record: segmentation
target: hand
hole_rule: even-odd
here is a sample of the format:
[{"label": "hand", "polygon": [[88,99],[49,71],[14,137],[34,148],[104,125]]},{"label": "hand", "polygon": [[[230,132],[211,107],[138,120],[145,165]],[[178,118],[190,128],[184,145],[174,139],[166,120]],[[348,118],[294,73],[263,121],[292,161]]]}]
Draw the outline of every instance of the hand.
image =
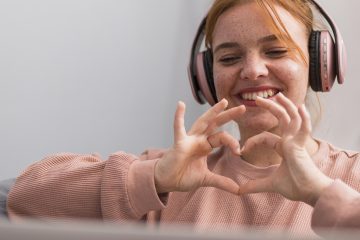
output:
[{"label": "hand", "polygon": [[242,193],[269,192],[276,192],[291,200],[302,201],[310,205],[314,206],[322,191],[333,182],[332,180],[321,172],[314,163],[307,151],[305,147],[306,140],[310,138],[311,128],[311,123],[309,114],[304,105],[298,108],[287,98],[283,94],[279,93],[275,100],[277,102],[267,99],[257,98],[256,103],[258,106],[268,110],[279,120],[280,136],[274,134],[269,132],[264,132],[248,139],[245,143],[242,152],[250,151],[255,146],[262,145],[273,149],[282,157],[282,161],[277,171],[267,178],[252,180],[240,188]]},{"label": "hand", "polygon": [[185,103],[179,102],[175,115],[174,124],[174,144],[170,150],[158,161],[155,167],[155,181],[157,192],[188,191],[194,190],[200,187],[215,187],[238,195],[239,185],[229,178],[212,173],[207,166],[207,157],[214,148],[224,145],[228,146],[234,154],[240,155],[240,146],[238,141],[228,133],[221,131],[215,131],[222,125],[242,115],[245,111],[245,107],[241,106],[225,110],[228,104],[227,100],[223,99],[211,108],[195,121],[189,132],[186,132],[184,125]]}]

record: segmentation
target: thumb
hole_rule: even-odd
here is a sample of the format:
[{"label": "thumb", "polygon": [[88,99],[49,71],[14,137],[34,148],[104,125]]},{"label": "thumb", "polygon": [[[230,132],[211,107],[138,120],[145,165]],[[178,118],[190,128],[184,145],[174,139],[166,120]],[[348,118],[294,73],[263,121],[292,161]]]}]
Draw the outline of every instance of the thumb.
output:
[{"label": "thumb", "polygon": [[220,175],[209,172],[206,176],[204,181],[202,185],[204,187],[213,187],[232,193],[238,195],[239,191],[239,185],[233,180],[227,177],[222,176]]},{"label": "thumb", "polygon": [[266,178],[251,180],[246,183],[242,185],[240,185],[239,195],[242,194],[256,193],[263,192],[273,192],[272,181],[271,177],[268,177]]}]

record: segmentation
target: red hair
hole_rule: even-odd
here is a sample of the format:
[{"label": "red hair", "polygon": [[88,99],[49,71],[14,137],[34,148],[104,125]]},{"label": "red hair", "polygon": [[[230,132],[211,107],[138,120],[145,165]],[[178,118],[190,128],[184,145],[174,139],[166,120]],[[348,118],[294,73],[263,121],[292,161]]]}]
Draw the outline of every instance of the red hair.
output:
[{"label": "red hair", "polygon": [[290,13],[293,17],[305,26],[308,36],[310,35],[313,27],[313,14],[308,1],[304,0],[215,0],[208,13],[205,29],[205,44],[210,50],[212,47],[213,32],[218,18],[226,11],[234,6],[251,2],[256,2],[263,11],[267,22],[279,40],[285,44],[288,48],[293,50],[300,55],[301,59],[306,63],[306,55],[295,42],[290,35],[284,24],[277,13],[275,6],[280,6]]}]

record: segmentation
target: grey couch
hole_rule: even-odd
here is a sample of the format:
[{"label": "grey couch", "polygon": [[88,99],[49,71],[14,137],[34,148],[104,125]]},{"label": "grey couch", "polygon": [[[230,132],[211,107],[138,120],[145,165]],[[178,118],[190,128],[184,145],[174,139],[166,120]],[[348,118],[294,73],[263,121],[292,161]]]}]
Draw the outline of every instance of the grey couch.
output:
[{"label": "grey couch", "polygon": [[15,179],[6,179],[8,180],[4,180],[0,181],[0,218],[7,218],[7,214],[6,207],[7,196],[9,192],[10,189],[15,182]]}]

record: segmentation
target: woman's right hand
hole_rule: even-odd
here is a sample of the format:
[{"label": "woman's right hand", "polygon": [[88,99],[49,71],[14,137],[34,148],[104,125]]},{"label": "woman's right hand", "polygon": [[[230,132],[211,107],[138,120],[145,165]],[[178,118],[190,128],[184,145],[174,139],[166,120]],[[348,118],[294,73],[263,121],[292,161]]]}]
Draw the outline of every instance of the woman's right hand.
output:
[{"label": "woman's right hand", "polygon": [[186,132],[184,124],[185,106],[184,102],[179,102],[176,110],[174,122],[174,144],[157,163],[155,167],[155,184],[158,193],[177,191],[189,191],[194,190],[200,187],[214,187],[236,194],[239,192],[239,185],[231,179],[211,172],[207,166],[207,157],[214,148],[224,145],[228,146],[234,154],[240,154],[240,146],[238,141],[229,134],[223,131],[216,131],[219,127],[228,122],[241,116],[245,111],[245,106],[239,106],[226,110],[228,101],[224,99],[212,107],[196,120],[190,130]]}]

